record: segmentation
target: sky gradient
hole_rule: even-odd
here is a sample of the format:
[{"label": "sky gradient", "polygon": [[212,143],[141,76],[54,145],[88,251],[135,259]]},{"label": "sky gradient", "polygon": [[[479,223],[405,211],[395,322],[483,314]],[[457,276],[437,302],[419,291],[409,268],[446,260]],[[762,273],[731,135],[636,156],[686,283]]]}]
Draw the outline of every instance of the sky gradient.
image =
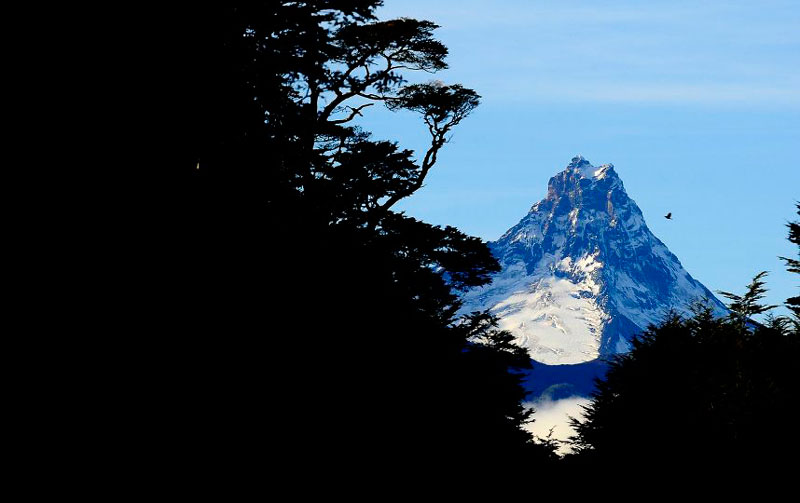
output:
[{"label": "sky gradient", "polygon": [[[795,219],[794,204],[800,197],[800,34],[800,2],[771,1],[615,2],[561,1],[386,0],[380,18],[411,17],[430,20],[442,26],[436,34],[450,49],[450,70],[417,78],[422,82],[433,78],[474,88],[482,97],[482,105],[458,127],[423,188],[400,205],[409,214],[434,224],[453,225],[469,234],[493,241],[522,218],[533,204],[545,196],[548,180],[579,153],[595,165],[613,162],[629,194],[640,207],[652,232],[674,252],[688,271],[710,289],[740,292],[757,272],[768,269],[769,303],[778,304],[798,292],[797,276],[787,273],[778,255],[795,257],[798,251],[787,239],[786,221]],[[396,139],[401,146],[421,151],[427,143],[426,129],[418,118],[408,113],[393,113],[372,107],[361,124],[378,138]],[[662,217],[672,211],[672,222]]]}]

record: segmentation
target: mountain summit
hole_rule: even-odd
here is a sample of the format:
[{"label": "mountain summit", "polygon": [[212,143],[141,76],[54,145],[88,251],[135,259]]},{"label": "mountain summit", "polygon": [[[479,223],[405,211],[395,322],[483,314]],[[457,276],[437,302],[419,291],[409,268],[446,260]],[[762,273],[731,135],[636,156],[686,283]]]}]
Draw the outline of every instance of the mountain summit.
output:
[{"label": "mountain summit", "polygon": [[550,179],[546,198],[535,204],[522,220],[489,246],[503,268],[490,284],[465,293],[462,312],[490,309],[500,320],[500,327],[513,333],[536,361],[550,365],[582,363],[629,350],[631,337],[653,323],[659,323],[670,310],[688,314],[692,302],[706,299],[720,315],[727,311],[706,287],[691,277],[674,254],[649,230],[638,206],[628,195],[612,163],[595,167],[581,156],[575,156],[564,170]]}]

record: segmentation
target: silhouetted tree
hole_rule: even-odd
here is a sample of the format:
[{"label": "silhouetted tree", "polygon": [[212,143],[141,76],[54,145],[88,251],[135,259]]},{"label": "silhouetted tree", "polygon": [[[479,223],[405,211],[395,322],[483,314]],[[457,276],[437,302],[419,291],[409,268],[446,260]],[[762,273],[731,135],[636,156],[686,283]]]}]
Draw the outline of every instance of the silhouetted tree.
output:
[{"label": "silhouetted tree", "polygon": [[[253,2],[209,9],[200,19],[192,79],[186,78],[191,105],[181,142],[181,167],[188,183],[175,194],[163,248],[169,251],[166,295],[173,299],[165,326],[169,334],[160,346],[166,363],[180,362],[181,399],[171,404],[165,397],[165,421],[183,425],[174,442],[202,458],[223,457],[237,467],[262,454],[293,470],[325,469],[356,474],[411,470],[405,460],[411,455],[417,468],[438,463],[473,464],[490,451],[497,466],[513,465],[521,456],[534,464],[552,459],[552,450],[535,447],[521,426],[529,417],[519,403],[525,397],[514,369],[530,365],[522,350],[484,314],[457,320],[458,291],[486,283],[499,266],[483,242],[450,227],[433,226],[392,210],[396,204],[420,189],[453,129],[479,104],[479,95],[463,86],[438,83],[407,85],[401,71],[433,72],[446,68],[447,49],[433,37],[434,23],[405,18],[379,22],[373,14],[379,0],[319,0],[304,2]],[[374,140],[353,122],[375,104],[418,112],[430,134],[430,144],[420,158],[392,142]]]},{"label": "silhouetted tree", "polygon": [[741,296],[733,293],[722,291],[718,292],[726,298],[730,300],[728,306],[731,318],[744,327],[752,316],[764,313],[776,307],[775,305],[766,305],[759,303],[764,297],[767,290],[763,278],[768,274],[767,271],[762,271],[755,276],[752,281],[747,287],[747,292]]},{"label": "silhouetted tree", "polygon": [[599,380],[590,405],[585,408],[585,420],[573,422],[577,432],[574,442],[578,452],[573,459],[593,467],[638,468],[659,476],[697,474],[705,467],[748,469],[779,463],[782,455],[795,452],[800,445],[800,436],[794,428],[775,428],[796,416],[798,393],[794,363],[800,355],[797,340],[789,337],[774,323],[760,324],[747,319],[747,315],[766,311],[759,301],[764,293],[762,273],[756,276],[743,296],[730,294],[732,315],[727,318],[715,318],[710,307],[697,306],[693,317],[686,320],[671,314],[660,326],[652,326],[642,335],[634,339],[631,352],[614,359],[604,380]]},{"label": "silhouetted tree", "polygon": [[[796,333],[800,333],[800,295],[787,299],[786,304],[789,309],[793,312],[794,318],[792,321]],[[789,241],[798,246],[798,259],[800,259],[800,220],[786,224],[789,229]],[[781,258],[787,263],[787,270],[796,274],[800,274],[800,260],[783,257]],[[800,202],[796,206],[798,210],[797,213],[800,217]]]}]

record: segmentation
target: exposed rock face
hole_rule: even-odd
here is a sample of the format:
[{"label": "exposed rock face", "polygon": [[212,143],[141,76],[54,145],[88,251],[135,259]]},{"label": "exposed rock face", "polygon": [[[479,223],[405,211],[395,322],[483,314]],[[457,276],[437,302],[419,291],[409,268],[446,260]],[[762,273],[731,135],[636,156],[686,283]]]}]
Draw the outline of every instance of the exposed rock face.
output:
[{"label": "exposed rock face", "polygon": [[612,164],[595,167],[578,155],[564,170],[550,179],[546,198],[533,206],[528,214],[498,240],[488,244],[503,267],[491,284],[466,292],[462,312],[489,309],[500,318],[502,328],[511,331],[522,345],[528,348],[534,360],[547,364],[577,364],[628,350],[630,338],[651,324],[661,321],[669,310],[688,314],[691,303],[706,298],[720,315],[727,311],[707,288],[691,277],[665,245],[650,232],[637,205],[628,195]]}]

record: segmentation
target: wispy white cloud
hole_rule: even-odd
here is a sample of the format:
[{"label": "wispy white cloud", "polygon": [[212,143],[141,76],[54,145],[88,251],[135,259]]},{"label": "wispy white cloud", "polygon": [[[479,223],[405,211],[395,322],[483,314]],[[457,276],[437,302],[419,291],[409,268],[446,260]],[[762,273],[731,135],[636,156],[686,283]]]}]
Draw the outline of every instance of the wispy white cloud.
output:
[{"label": "wispy white cloud", "polygon": [[541,438],[551,438],[562,442],[559,454],[569,453],[569,445],[565,442],[576,433],[570,424],[570,417],[581,418],[584,410],[580,407],[588,404],[590,400],[584,397],[575,396],[554,401],[546,399],[526,404],[533,407],[535,411],[533,415],[534,422],[527,425],[526,429],[535,436]]},{"label": "wispy white cloud", "polygon": [[588,80],[584,82],[564,82],[556,84],[514,82],[510,81],[493,86],[491,96],[484,98],[504,102],[510,101],[534,103],[558,100],[569,102],[681,104],[695,104],[800,105],[800,89],[764,85],[716,83],[697,84],[680,82],[672,83],[644,82],[600,82]]},{"label": "wispy white cloud", "polygon": [[386,14],[428,18],[442,25],[440,36],[450,48],[452,68],[445,79],[464,82],[480,91],[487,103],[492,101],[633,103],[750,104],[800,105],[800,29],[800,4],[776,0],[755,3],[740,1],[600,2],[580,1],[555,2],[504,0],[489,3],[475,0],[457,2],[387,1]]}]

